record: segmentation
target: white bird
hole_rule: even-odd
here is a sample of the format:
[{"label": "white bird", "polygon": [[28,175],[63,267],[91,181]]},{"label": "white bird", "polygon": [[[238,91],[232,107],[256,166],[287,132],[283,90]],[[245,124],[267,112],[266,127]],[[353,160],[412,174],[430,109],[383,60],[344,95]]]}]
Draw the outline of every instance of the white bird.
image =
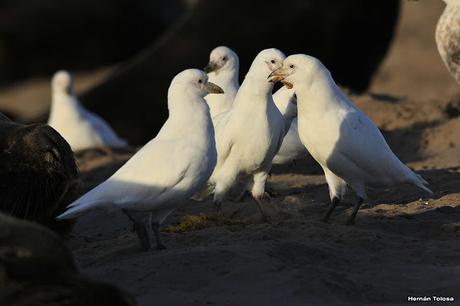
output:
[{"label": "white bird", "polygon": [[439,54],[454,79],[460,84],[460,0],[444,0],[446,6],[437,24],[435,37]]},{"label": "white bird", "polygon": [[275,104],[283,115],[285,119],[287,133],[284,138],[280,148],[273,160],[273,164],[285,164],[299,159],[308,155],[308,152],[305,147],[301,142],[298,134],[297,119],[297,103],[294,91],[293,89],[288,89],[285,85],[272,95],[275,103]]},{"label": "white bird", "polygon": [[222,93],[222,89],[207,81],[207,75],[202,71],[194,69],[188,69],[178,74],[172,81],[168,91],[168,101],[169,117],[155,138],[149,142],[140,150],[122,167],[108,179],[71,204],[66,212],[59,216],[58,219],[74,218],[89,210],[97,208],[118,208],[123,210],[133,222],[138,236],[145,250],[150,248],[150,240],[147,228],[152,227],[156,240],[158,249],[164,248],[160,240],[159,231],[159,226],[170,213],[186,201],[200,188],[206,183],[212,172],[216,163],[217,155],[214,137],[214,130],[209,112],[209,108],[203,98],[208,93]]},{"label": "white bird", "polygon": [[234,99],[239,88],[239,82],[238,78],[239,72],[239,59],[236,53],[228,47],[221,46],[212,50],[209,58],[209,62],[203,70],[208,73],[209,81],[219,86],[224,90],[224,94],[218,95],[210,95],[204,98],[208,103],[210,110],[211,118],[213,118],[217,115],[230,110]]},{"label": "white bird", "polygon": [[[231,109],[235,97],[240,85],[238,80],[239,70],[239,59],[237,54],[231,49],[225,46],[219,46],[212,50],[208,65],[203,69],[207,72],[210,81],[220,86],[226,92],[221,95],[211,95],[206,97],[210,110],[212,118]],[[284,164],[298,159],[307,155],[307,151],[300,141],[297,131],[296,107],[295,105],[294,93],[285,87],[281,87],[273,96],[274,101],[276,105],[285,118],[287,127],[286,131],[288,131],[285,137],[277,155],[273,158],[273,164]]]},{"label": "white bird", "polygon": [[323,219],[327,221],[334,208],[342,199],[348,185],[355,191],[359,198],[347,223],[352,224],[363,201],[366,197],[366,187],[379,188],[385,188],[404,183],[412,184],[430,193],[433,192],[423,185],[428,183],[402,163],[391,150],[376,125],[346,97],[335,83],[326,67],[316,58],[301,54],[288,56],[284,61],[282,68],[272,73],[271,77],[273,81],[282,81],[287,87],[293,87],[297,97],[298,105],[298,123],[300,139],[314,159],[320,164],[324,172],[328,184],[331,201],[331,205]]},{"label": "white bird", "polygon": [[246,190],[250,191],[264,217],[261,202],[265,193],[265,183],[272,164],[272,160],[281,145],[285,133],[284,118],[273,102],[272,94],[273,84],[268,78],[271,72],[281,67],[285,55],[277,49],[267,49],[260,52],[254,60],[241,86],[238,91],[230,111],[224,113],[214,118],[214,123],[216,131],[216,143],[218,155],[218,160],[209,184],[214,187],[214,195],[213,202],[219,210],[222,202],[230,188],[235,185],[236,181],[241,178],[247,183]]},{"label": "white bird", "polygon": [[126,148],[128,145],[126,141],[120,138],[102,118],[84,108],[79,102],[74,93],[72,76],[66,71],[59,71],[53,76],[52,83],[52,100],[50,114],[48,124],[59,132],[66,140],[70,145],[73,151],[84,150],[82,149],[107,147],[114,148]]}]

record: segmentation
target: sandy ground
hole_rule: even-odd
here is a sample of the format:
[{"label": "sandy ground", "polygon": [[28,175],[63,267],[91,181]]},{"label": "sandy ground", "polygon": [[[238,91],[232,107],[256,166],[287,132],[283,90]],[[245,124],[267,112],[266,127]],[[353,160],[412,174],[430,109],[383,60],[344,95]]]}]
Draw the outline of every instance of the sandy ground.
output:
[{"label": "sandy ground", "polygon": [[[318,221],[329,203],[327,186],[319,167],[311,160],[307,159],[288,166],[274,168],[268,184],[275,195],[265,207],[270,214],[270,222],[263,223],[256,207],[251,200],[224,203],[225,220],[212,219],[213,209],[210,201],[189,203],[166,220],[163,236],[168,249],[161,251],[141,252],[127,217],[120,213],[91,212],[79,220],[68,242],[82,270],[95,278],[119,285],[134,295],[141,305],[407,305],[407,296],[453,296],[460,304],[460,136],[460,87],[450,78],[437,53],[434,41],[435,23],[443,8],[442,1],[431,0],[418,2],[404,1],[402,17],[395,42],[368,94],[352,97],[358,106],[371,116],[383,131],[390,145],[401,159],[425,177],[435,192],[435,196],[427,197],[415,188],[405,185],[392,190],[370,192],[372,202],[360,210],[355,227],[342,225],[354,200],[353,194],[337,209],[329,224]],[[79,162],[85,190],[94,186],[112,173],[130,157],[119,153],[115,158],[94,155],[81,158]]]}]

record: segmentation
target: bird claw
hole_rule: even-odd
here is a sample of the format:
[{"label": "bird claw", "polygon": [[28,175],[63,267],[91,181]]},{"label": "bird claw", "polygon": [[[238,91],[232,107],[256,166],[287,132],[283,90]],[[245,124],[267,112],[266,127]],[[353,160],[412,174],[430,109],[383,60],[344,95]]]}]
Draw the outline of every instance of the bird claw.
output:
[{"label": "bird claw", "polygon": [[216,211],[216,214],[219,215],[223,215],[222,208],[222,203],[218,202],[214,202],[214,207]]},{"label": "bird claw", "polygon": [[348,219],[345,223],[344,225],[355,225],[355,220],[353,219]]}]

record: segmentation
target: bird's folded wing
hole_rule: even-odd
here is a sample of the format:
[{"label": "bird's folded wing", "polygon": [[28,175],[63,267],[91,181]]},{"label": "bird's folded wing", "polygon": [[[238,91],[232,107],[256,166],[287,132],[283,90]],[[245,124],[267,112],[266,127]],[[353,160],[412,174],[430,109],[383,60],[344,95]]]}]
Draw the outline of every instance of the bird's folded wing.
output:
[{"label": "bird's folded wing", "polygon": [[114,131],[110,126],[110,125],[97,115],[88,111],[84,109],[86,118],[92,127],[94,129],[100,133],[106,143],[112,144],[120,142],[119,143],[119,145],[126,145],[126,141],[120,138]]},{"label": "bird's folded wing", "polygon": [[181,146],[179,146],[173,141],[163,141],[154,139],[145,146],[137,153],[121,168],[111,177],[106,181],[81,198],[81,202],[91,201],[92,202],[112,204],[119,206],[134,204],[137,202],[148,201],[154,202],[157,198],[174,189],[176,185],[180,183],[184,177],[189,166],[189,159],[182,154]]},{"label": "bird's folded wing", "polygon": [[400,163],[387,144],[383,136],[373,122],[365,115],[359,111],[350,112],[344,117],[340,127],[340,134],[336,144],[328,161],[328,165],[331,163],[341,163],[341,165],[331,165],[332,168],[339,167],[351,173],[354,172],[352,168],[356,167],[370,175],[376,175],[383,174],[392,169],[396,165]]}]

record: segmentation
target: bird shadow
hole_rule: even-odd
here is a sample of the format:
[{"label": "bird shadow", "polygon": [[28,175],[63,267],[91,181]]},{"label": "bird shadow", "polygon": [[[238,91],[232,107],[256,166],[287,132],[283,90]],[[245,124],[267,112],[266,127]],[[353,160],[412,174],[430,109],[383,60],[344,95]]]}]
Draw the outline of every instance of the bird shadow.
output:
[{"label": "bird shadow", "polygon": [[323,173],[322,169],[318,163],[309,155],[305,157],[286,164],[280,165],[273,165],[271,170],[271,174],[284,174],[288,173],[290,174],[313,175],[317,175]]}]

